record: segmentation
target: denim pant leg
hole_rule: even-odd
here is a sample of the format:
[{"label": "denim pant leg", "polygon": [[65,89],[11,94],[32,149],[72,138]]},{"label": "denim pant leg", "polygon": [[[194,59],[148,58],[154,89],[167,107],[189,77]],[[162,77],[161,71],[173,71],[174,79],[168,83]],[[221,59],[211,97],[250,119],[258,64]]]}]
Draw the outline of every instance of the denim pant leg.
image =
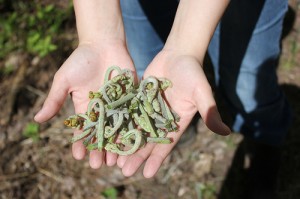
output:
[{"label": "denim pant leg", "polygon": [[230,4],[216,30],[209,47],[209,53],[214,67],[217,87],[222,99],[226,101],[232,113],[234,121],[232,127],[234,131],[241,132],[247,137],[253,138],[264,143],[275,145],[279,145],[283,141],[289,125],[291,116],[289,107],[283,94],[277,82],[276,70],[280,53],[280,42],[283,20],[288,4],[287,0],[231,0]]},{"label": "denim pant leg", "polygon": [[157,0],[121,0],[121,7],[125,30],[126,36],[127,46],[130,54],[134,62],[139,78],[143,76],[144,71],[148,65],[162,48],[171,28],[172,24],[176,11],[178,3],[176,0],[163,0],[165,1]]}]

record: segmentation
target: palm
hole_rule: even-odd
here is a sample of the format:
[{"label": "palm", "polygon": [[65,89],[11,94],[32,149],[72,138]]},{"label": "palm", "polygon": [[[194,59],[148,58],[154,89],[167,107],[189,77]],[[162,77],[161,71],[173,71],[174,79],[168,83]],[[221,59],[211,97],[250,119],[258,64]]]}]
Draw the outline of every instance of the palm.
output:
[{"label": "palm", "polygon": [[101,50],[100,50],[86,46],[81,46],[75,50],[69,58],[57,73],[56,76],[62,76],[66,82],[69,86],[68,92],[72,94],[72,98],[76,112],[84,112],[87,106],[88,101],[88,91],[97,91],[103,82],[105,73],[109,66],[116,65],[122,68],[128,68],[134,72],[133,64],[130,58],[125,49],[115,49],[113,55],[111,52],[108,54],[102,54]]},{"label": "palm", "polygon": [[185,124],[193,117],[197,110],[193,97],[197,82],[201,77],[205,77],[202,73],[201,67],[195,61],[188,58],[183,58],[180,60],[167,60],[157,57],[149,66],[146,72],[145,71],[145,76],[151,76],[164,77],[172,81],[172,88],[167,89],[165,93],[166,98],[173,109],[180,115],[182,119],[180,124],[186,126]]},{"label": "palm", "polygon": [[188,56],[177,56],[175,53],[161,52],[150,64],[145,72],[145,77],[148,76],[164,77],[172,81],[173,87],[166,90],[165,96],[172,108],[180,115],[181,119],[179,123],[179,132],[175,133],[171,133],[167,136],[173,137],[174,143],[166,145],[160,144],[149,144],[135,154],[128,157],[119,157],[118,164],[122,168],[125,175],[132,175],[142,163],[143,161],[147,160],[145,165],[144,172],[145,177],[151,177],[156,173],[163,161],[178,141],[196,112],[199,111],[204,121],[211,130],[222,135],[228,134],[229,130],[221,121],[213,98],[211,90],[204,73],[199,63],[195,58]]},{"label": "palm", "polygon": [[[121,46],[108,46],[104,48],[95,47],[88,45],[80,45],[71,55],[57,72],[55,75],[53,83],[49,94],[40,113],[36,115],[35,120],[39,122],[43,122],[51,118],[58,112],[69,92],[71,94],[76,114],[77,113],[85,113],[89,101],[88,94],[89,91],[97,91],[103,82],[106,69],[113,65],[117,65],[122,68],[127,68],[134,71],[133,63],[125,47]],[[103,162],[104,154],[98,151],[91,151],[90,156],[90,165],[94,168],[99,168]],[[72,145],[73,156],[77,159],[82,159],[85,155],[86,150],[82,142],[77,142]],[[110,153],[106,154],[106,161],[112,166],[116,161],[117,156]],[[75,134],[82,133],[79,131],[75,131]]]}]

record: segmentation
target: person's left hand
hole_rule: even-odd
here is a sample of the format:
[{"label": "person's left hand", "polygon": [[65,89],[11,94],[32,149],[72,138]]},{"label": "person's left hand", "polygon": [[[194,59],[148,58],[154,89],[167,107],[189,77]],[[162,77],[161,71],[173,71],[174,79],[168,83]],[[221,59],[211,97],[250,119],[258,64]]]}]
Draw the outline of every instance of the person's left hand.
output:
[{"label": "person's left hand", "polygon": [[184,131],[191,121],[196,112],[199,111],[203,120],[209,129],[218,134],[223,135],[228,135],[231,131],[222,121],[218,112],[211,88],[209,84],[198,60],[194,56],[183,55],[179,52],[169,51],[164,50],[158,54],[145,71],[144,77],[152,76],[159,77],[163,77],[171,80],[173,87],[167,89],[165,93],[166,100],[168,101],[173,110],[178,113],[180,117],[179,128],[179,132],[173,132],[168,134],[174,141],[170,144],[159,144],[147,143],[146,146],[130,156],[119,156],[117,162],[122,171],[125,176],[130,176],[134,174],[142,164],[144,161],[145,163],[143,173],[146,178],[153,177],[156,173],[164,160],[179,140]]}]

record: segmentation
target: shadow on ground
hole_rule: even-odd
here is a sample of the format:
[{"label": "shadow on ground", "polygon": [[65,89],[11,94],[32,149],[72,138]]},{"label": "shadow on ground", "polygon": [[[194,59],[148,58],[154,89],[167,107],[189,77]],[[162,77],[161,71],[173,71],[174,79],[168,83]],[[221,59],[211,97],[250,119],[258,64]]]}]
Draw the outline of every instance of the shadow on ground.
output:
[{"label": "shadow on ground", "polygon": [[[293,85],[284,84],[282,87],[292,107],[294,115],[294,120],[284,145],[281,151],[281,159],[279,162],[279,169],[278,176],[274,175],[273,177],[276,188],[276,196],[271,198],[286,199],[295,199],[300,197],[300,180],[299,182],[300,174],[299,172],[300,168],[300,147],[299,149],[300,141],[300,108],[299,104],[300,98],[300,88]],[[269,172],[273,172],[276,168],[276,158],[272,157],[279,152],[271,148],[271,151],[263,151],[267,164],[266,173],[254,174],[251,170],[251,166],[247,165],[252,157],[253,147],[249,149],[249,144],[245,140],[240,143],[233,159],[231,168],[229,170],[219,195],[219,199],[231,199],[246,198],[245,194],[250,197],[251,193],[251,188],[264,181],[250,181],[255,177],[260,179]],[[269,153],[269,157],[265,155]],[[265,187],[269,187],[266,183]],[[265,199],[270,197],[264,197]],[[257,175],[259,176],[252,176]]]}]

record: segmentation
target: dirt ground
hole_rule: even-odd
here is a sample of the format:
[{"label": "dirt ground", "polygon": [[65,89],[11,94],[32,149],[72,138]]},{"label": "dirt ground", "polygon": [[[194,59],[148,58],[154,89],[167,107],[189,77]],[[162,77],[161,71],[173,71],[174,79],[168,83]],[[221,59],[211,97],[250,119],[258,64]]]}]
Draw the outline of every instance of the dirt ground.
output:
[{"label": "dirt ground", "polygon": [[[145,179],[140,172],[129,178],[124,177],[118,167],[103,167],[97,170],[90,169],[87,158],[81,161],[74,160],[71,154],[71,146],[69,142],[73,131],[64,127],[63,120],[74,112],[70,99],[67,100],[59,114],[48,122],[39,126],[39,139],[23,136],[27,125],[33,123],[33,116],[40,108],[48,92],[55,72],[69,54],[76,44],[76,31],[74,26],[69,28],[65,36],[66,47],[59,52],[55,51],[45,58],[29,57],[19,53],[11,53],[1,64],[10,63],[16,67],[15,73],[0,78],[0,102],[1,106],[0,119],[0,199],[23,198],[59,199],[70,198],[119,198],[130,199],[139,198],[146,199],[150,198],[219,199],[232,199],[239,198],[243,188],[243,181],[242,177],[247,168],[247,159],[243,159],[242,163],[236,160],[241,156],[236,152],[242,147],[243,137],[237,133],[226,137],[218,136],[209,131],[199,119],[197,123],[196,133],[192,133],[195,137],[187,142],[175,148],[166,160],[156,176],[150,179]],[[280,84],[288,99],[294,112],[294,121],[282,150],[283,155],[280,164],[280,171],[277,183],[277,194],[279,199],[300,199],[300,103],[300,1],[290,0],[290,7],[285,21],[282,45],[282,53],[278,70],[278,77]]]}]

